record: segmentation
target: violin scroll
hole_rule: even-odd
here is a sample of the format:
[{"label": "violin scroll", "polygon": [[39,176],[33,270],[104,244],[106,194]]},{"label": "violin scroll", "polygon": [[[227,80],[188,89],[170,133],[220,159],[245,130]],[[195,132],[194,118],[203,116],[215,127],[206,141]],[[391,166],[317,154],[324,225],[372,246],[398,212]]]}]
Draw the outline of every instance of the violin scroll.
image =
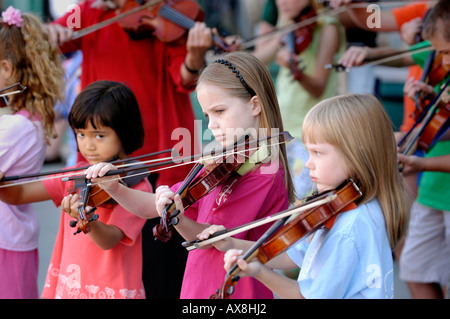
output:
[{"label": "violin scroll", "polygon": [[[75,180],[75,189],[80,188],[80,195],[82,204],[78,209],[78,219],[70,221],[70,226],[78,230],[73,234],[75,235],[82,232],[86,234],[88,232],[87,228],[90,222],[98,220],[99,217],[98,214],[93,214],[96,210],[98,206],[106,202],[111,198],[109,194],[97,185],[92,185],[90,180],[83,179]],[[86,211],[86,207],[89,206],[94,207],[87,212]]]},{"label": "violin scroll", "polygon": [[74,220],[70,221],[70,227],[74,228],[76,227],[77,229],[75,233],[74,231],[74,235],[75,235],[82,232],[86,234],[88,232],[87,228],[90,222],[98,220],[99,216],[98,214],[93,214],[96,210],[97,208],[95,207],[88,211],[89,212],[84,212],[80,214],[80,216],[85,216],[89,219],[82,219],[81,217],[77,220]]}]

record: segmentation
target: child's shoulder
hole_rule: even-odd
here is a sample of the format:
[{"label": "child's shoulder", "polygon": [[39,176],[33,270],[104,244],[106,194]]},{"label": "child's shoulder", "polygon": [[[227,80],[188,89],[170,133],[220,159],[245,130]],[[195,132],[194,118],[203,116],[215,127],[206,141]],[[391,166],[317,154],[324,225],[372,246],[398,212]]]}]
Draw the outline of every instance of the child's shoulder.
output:
[{"label": "child's shoulder", "polygon": [[31,133],[35,134],[38,127],[36,125],[28,116],[28,113],[17,113],[13,114],[4,115],[0,116],[1,129],[4,135],[8,131],[11,139],[15,140]]},{"label": "child's shoulder", "polygon": [[352,210],[339,214],[333,227],[338,232],[347,234],[347,236],[359,236],[362,234],[368,237],[368,234],[378,232],[379,229],[385,229],[385,225],[384,216],[380,205],[377,199],[373,199],[365,203],[358,205],[358,207]]}]

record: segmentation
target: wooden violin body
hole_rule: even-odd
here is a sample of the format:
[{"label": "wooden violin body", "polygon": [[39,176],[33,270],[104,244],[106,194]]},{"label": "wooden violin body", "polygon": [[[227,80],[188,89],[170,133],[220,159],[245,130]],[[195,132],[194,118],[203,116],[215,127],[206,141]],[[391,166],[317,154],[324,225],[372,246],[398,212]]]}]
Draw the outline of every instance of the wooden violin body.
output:
[{"label": "wooden violin body", "polygon": [[[295,79],[299,81],[302,76],[302,71],[299,67],[296,57],[302,52],[309,46],[313,39],[314,31],[317,22],[312,22],[287,34],[284,40],[285,45],[288,47],[291,53],[291,57],[289,61],[289,67],[292,74]],[[302,11],[296,19],[295,18],[295,23],[299,23],[315,17],[316,13],[312,6],[306,6]]]},{"label": "wooden violin body", "polygon": [[[187,31],[193,27],[196,21],[204,21],[204,13],[196,2],[192,0],[165,0],[150,7],[136,12],[130,15],[126,15],[126,12],[133,11],[140,6],[136,1],[128,0],[121,11],[126,16],[119,21],[124,30],[128,32],[132,38],[137,39],[153,36],[163,42],[174,43],[185,42]],[[237,50],[237,45],[230,46],[221,38],[213,33],[213,42],[217,47],[226,52]]]},{"label": "wooden violin body", "polygon": [[[433,87],[437,85],[447,76],[448,70],[443,66],[442,61],[442,53],[436,54],[436,51],[432,51],[429,55],[424,67],[422,76],[421,81]],[[422,92],[418,92],[416,96],[416,109],[412,116],[413,116],[414,120],[417,120],[425,109],[431,103],[433,99],[428,95],[427,95]]]},{"label": "wooden violin body", "polygon": [[[411,128],[399,142],[398,147],[403,155],[412,155],[417,149],[427,153],[432,148],[435,142],[439,140],[440,136],[447,130],[449,126],[450,102],[442,100],[445,92],[450,84],[450,72],[446,74],[447,79],[441,89],[431,102],[426,107],[421,113],[419,117]],[[399,171],[403,171],[403,164],[399,162]]]},{"label": "wooden violin body", "polygon": [[[359,189],[353,181],[348,181],[333,191],[322,194],[320,196],[325,196],[331,193],[337,195],[335,199],[327,203],[301,213],[291,221],[282,226],[286,220],[280,220],[273,224],[269,229],[245,254],[243,258],[248,262],[254,258],[258,258],[263,264],[285,251],[300,239],[323,226],[338,214],[346,210],[350,207],[356,207],[355,203],[362,195]],[[229,270],[221,287],[216,293],[209,298],[216,299],[226,299],[230,298],[239,279],[237,275],[240,269],[236,264]]]},{"label": "wooden violin body", "polygon": [[[120,25],[128,32],[135,35],[140,34],[155,36],[160,40],[164,42],[173,42],[182,38],[190,27],[183,26],[176,22],[181,21],[185,22],[183,16],[188,19],[185,21],[203,21],[204,15],[195,1],[187,0],[166,0],[147,9],[144,9],[124,18],[120,20]],[[120,12],[126,12],[140,6],[136,1],[128,0]]]},{"label": "wooden violin body", "polygon": [[434,143],[435,139],[447,130],[449,126],[450,107],[450,103],[441,102],[439,103],[437,112],[433,116],[421,135],[418,140],[418,148],[428,152],[431,147]]},{"label": "wooden violin body", "polygon": [[[208,165],[202,173],[198,174],[203,167],[203,164],[197,163],[177,192],[177,193],[181,195],[184,209],[187,208],[230,178],[234,173],[245,161],[236,153],[240,150],[237,147],[232,153],[216,159],[212,164]],[[173,217],[174,208],[174,204],[171,204],[163,211],[160,224],[155,226],[153,230],[153,233],[156,238],[164,242],[168,241],[171,238],[173,225],[176,225],[178,219],[172,220],[178,214],[176,213]],[[245,141],[248,142],[248,136]],[[250,154],[255,151],[246,153]]]},{"label": "wooden violin body", "polygon": [[[99,216],[97,214],[93,214],[98,206],[105,203],[111,198],[109,194],[97,185],[93,185],[89,182],[81,187],[76,185],[75,188],[80,188],[80,192],[81,202],[84,204],[78,208],[78,219],[71,221],[70,226],[78,229],[74,234],[74,235],[81,232],[86,233],[88,232],[87,228],[90,222],[97,220]],[[88,206],[93,208],[88,212],[84,209]]]}]

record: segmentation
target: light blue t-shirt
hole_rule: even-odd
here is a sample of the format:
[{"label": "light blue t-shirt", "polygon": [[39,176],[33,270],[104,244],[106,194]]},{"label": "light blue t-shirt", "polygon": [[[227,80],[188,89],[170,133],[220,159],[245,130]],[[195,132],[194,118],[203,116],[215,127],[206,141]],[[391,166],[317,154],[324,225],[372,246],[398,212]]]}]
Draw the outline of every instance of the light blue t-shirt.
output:
[{"label": "light blue t-shirt", "polygon": [[357,298],[378,299],[393,298],[394,293],[393,284],[393,259],[381,206],[377,200],[373,200],[356,208],[338,215],[333,226],[330,230],[324,228],[320,229],[313,234],[301,240],[288,250],[288,255],[300,268],[298,280],[301,293],[305,298],[318,299],[342,299]]}]

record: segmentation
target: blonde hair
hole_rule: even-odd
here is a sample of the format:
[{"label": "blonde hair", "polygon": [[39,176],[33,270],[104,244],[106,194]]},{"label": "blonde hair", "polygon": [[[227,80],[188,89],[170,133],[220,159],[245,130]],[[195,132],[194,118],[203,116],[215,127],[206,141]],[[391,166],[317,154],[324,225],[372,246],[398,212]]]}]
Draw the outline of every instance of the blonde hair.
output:
[{"label": "blonde hair", "polygon": [[305,118],[302,130],[302,139],[311,143],[318,143],[325,142],[334,146],[341,154],[349,171],[349,178],[353,179],[363,193],[359,203],[365,203],[377,197],[383,211],[392,249],[396,246],[406,231],[408,220],[408,216],[402,180],[397,167],[397,151],[391,122],[381,103],[372,95],[362,95],[354,94],[338,96],[324,100],[312,108]]},{"label": "blonde hair", "polygon": [[41,21],[35,16],[28,13],[22,14],[23,22],[21,27],[10,26],[0,18],[0,59],[9,61],[12,65],[12,75],[7,84],[11,85],[19,82],[27,88],[23,93],[10,96],[9,101],[16,112],[23,108],[30,112],[30,117],[37,115],[41,120],[47,143],[49,143],[49,139],[56,136],[54,126],[55,113],[54,108],[56,102],[63,99],[64,79],[64,71],[61,64],[59,51],[56,46],[50,44],[47,34],[43,30]]},{"label": "blonde hair", "polygon": [[[222,61],[227,61],[235,68],[233,70],[222,63],[212,63],[203,70],[198,80],[198,83],[206,82],[228,91],[231,96],[240,98],[246,102],[251,100],[253,92],[258,97],[261,107],[260,129],[265,129],[267,137],[271,134],[271,128],[279,129],[281,133],[284,130],[274,85],[270,74],[267,68],[255,57],[251,54],[246,52],[233,52],[222,57]],[[295,202],[295,194],[292,180],[287,161],[285,144],[281,143],[279,146],[281,161],[285,174],[285,180],[289,195],[289,203]]]}]

